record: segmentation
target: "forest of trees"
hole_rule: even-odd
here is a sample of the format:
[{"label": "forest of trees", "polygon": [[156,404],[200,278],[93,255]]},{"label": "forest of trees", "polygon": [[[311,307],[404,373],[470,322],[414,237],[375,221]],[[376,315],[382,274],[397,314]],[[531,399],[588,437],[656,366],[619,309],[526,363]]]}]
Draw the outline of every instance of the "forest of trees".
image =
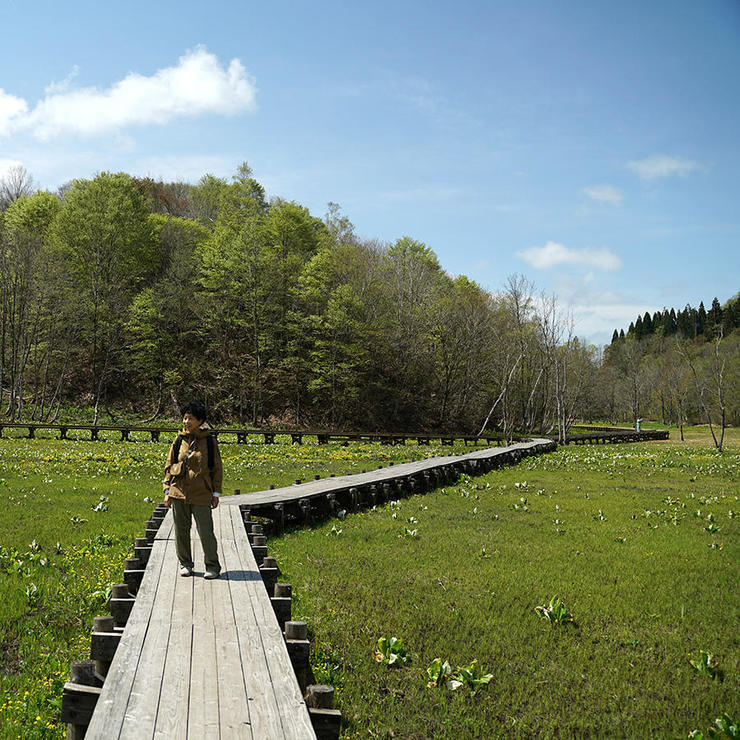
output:
[{"label": "forest of trees", "polygon": [[710,309],[707,313],[702,300],[697,310],[688,303],[683,310],[665,309],[652,315],[648,312],[631,322],[626,335],[623,329],[613,331],[612,344],[630,338],[641,340],[656,334],[660,336],[677,336],[685,340],[710,341],[716,338],[721,331],[725,336],[740,327],[740,295],[727,301],[724,309],[716,296],[713,300]]},{"label": "forest of trees", "polygon": [[538,295],[527,278],[512,275],[499,292],[491,293],[466,277],[447,275],[430,247],[406,235],[390,244],[359,238],[336,203],[319,219],[298,203],[268,197],[245,162],[230,181],[205,174],[196,185],[157,182],[112,172],[70,182],[55,193],[35,191],[26,172],[15,172],[0,185],[0,395],[4,420],[53,420],[68,407],[94,407],[95,418],[125,412],[143,420],[172,415],[187,396],[204,398],[216,421],[371,430],[520,431],[564,432],[575,419],[633,422],[639,415],[672,422],[724,415],[728,424],[740,421],[737,393],[738,362],[737,299],[705,316],[702,333],[666,332],[662,316],[616,337],[605,351],[581,343],[555,297]]}]

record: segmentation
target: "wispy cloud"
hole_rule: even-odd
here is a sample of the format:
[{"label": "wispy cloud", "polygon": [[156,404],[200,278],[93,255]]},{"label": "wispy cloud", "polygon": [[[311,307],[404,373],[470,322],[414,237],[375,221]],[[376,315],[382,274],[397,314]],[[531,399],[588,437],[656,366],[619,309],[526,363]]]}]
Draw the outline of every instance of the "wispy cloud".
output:
[{"label": "wispy cloud", "polygon": [[256,88],[239,59],[234,59],[224,68],[215,56],[200,46],[180,57],[176,65],[159,70],[149,77],[133,73],[104,90],[93,87],[74,89],[71,84],[76,71],[61,83],[53,83],[47,87],[45,96],[31,110],[26,101],[0,90],[0,135],[21,131],[30,133],[39,140],[47,140],[66,134],[93,136],[116,131],[131,125],[164,124],[176,117],[197,115],[205,113],[232,114],[254,107]]},{"label": "wispy cloud", "polygon": [[592,342],[603,344],[610,342],[613,331],[622,329],[626,331],[630,323],[647,311],[652,314],[658,307],[650,304],[634,302],[620,302],[600,301],[596,298],[588,303],[578,302],[570,305],[576,327],[576,332],[581,338],[586,337]]},{"label": "wispy cloud", "polygon": [[600,202],[616,205],[620,205],[623,201],[624,196],[621,190],[611,185],[605,184],[590,186],[583,189],[584,194],[593,200]]},{"label": "wispy cloud", "polygon": [[138,159],[133,167],[133,172],[141,176],[146,176],[167,181],[181,181],[195,183],[207,172],[218,177],[230,178],[234,171],[234,162],[227,157],[214,155],[163,155],[143,158]]},{"label": "wispy cloud", "polygon": [[424,79],[412,76],[394,79],[388,84],[392,93],[401,104],[415,110],[423,117],[444,128],[451,129],[457,129],[462,126],[477,125],[477,120],[468,112],[457,106],[443,94],[439,91],[436,85]]},{"label": "wispy cloud", "polygon": [[446,201],[455,199],[461,197],[464,193],[463,188],[439,184],[430,184],[418,187],[391,189],[379,193],[379,200],[389,202],[403,202],[408,201],[412,202],[421,200],[428,201],[438,200]]},{"label": "wispy cloud", "polygon": [[677,176],[685,176],[694,171],[701,168],[699,163],[679,157],[675,157],[655,154],[647,157],[641,160],[635,160],[627,163],[627,167],[642,178],[647,180],[666,177]]},{"label": "wispy cloud", "polygon": [[621,265],[621,261],[616,255],[606,248],[573,249],[549,240],[544,246],[527,248],[516,252],[516,255],[537,269],[546,269],[565,264],[591,267],[603,270],[617,270]]}]

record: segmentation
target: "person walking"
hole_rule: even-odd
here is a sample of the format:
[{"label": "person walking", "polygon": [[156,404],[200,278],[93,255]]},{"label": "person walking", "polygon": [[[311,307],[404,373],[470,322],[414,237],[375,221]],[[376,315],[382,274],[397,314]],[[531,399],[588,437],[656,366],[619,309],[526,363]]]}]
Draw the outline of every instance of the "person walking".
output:
[{"label": "person walking", "polygon": [[180,575],[187,577],[193,574],[193,562],[190,537],[192,522],[194,518],[204,553],[206,579],[218,578],[221,571],[216,538],[214,532],[212,510],[218,507],[222,481],[222,463],[218,445],[206,421],[207,412],[204,403],[190,400],[181,410],[183,418],[183,431],[175,438],[168,455],[163,483],[165,505],[172,508],[174,521],[176,552],[180,565]]}]

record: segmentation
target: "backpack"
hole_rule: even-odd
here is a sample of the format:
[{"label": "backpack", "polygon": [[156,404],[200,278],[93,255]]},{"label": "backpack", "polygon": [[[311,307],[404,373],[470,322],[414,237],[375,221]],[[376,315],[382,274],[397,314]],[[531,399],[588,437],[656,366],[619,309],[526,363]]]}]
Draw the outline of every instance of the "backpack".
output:
[{"label": "backpack", "polygon": [[[207,442],[208,463],[208,467],[210,475],[213,476],[215,454],[214,453],[214,440],[211,434],[208,434],[206,438]],[[183,438],[179,433],[174,441],[173,452],[173,460],[176,461],[179,459],[179,453]]]}]

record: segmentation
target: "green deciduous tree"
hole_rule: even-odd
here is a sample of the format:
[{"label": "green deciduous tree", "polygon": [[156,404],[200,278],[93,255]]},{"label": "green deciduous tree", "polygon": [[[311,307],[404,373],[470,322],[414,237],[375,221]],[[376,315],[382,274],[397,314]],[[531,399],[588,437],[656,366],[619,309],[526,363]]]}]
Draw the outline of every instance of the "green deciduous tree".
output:
[{"label": "green deciduous tree", "polygon": [[64,203],[52,226],[52,238],[55,255],[62,263],[69,278],[66,298],[74,308],[74,315],[80,329],[80,339],[83,351],[79,367],[89,368],[90,400],[94,403],[96,423],[100,406],[109,383],[115,380],[125,363],[126,351],[122,330],[130,300],[138,291],[145,279],[153,279],[158,265],[155,258],[153,229],[142,195],[128,175],[121,173],[102,173],[92,180],[76,180],[66,195]]}]

